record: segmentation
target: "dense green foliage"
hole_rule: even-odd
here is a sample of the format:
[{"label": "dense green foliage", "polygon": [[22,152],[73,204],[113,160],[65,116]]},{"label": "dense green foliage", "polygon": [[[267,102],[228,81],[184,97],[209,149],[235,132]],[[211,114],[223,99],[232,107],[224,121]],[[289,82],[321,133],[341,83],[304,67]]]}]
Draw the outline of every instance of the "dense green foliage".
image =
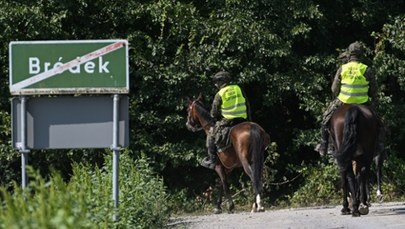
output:
[{"label": "dense green foliage", "polygon": [[[340,189],[332,180],[336,174],[332,162],[323,162],[312,149],[318,140],[321,115],[331,97],[330,88],[331,80],[339,64],[337,58],[340,52],[355,40],[363,41],[368,47],[368,64],[374,68],[378,78],[380,93],[379,113],[384,120],[388,131],[386,146],[389,157],[387,165],[400,166],[405,158],[403,150],[405,142],[405,102],[405,1],[359,0],[319,1],[315,0],[249,0],[243,1],[233,0],[175,1],[171,0],[141,1],[73,0],[69,1],[49,0],[0,0],[0,89],[0,184],[11,188],[13,180],[20,181],[20,154],[10,147],[11,130],[8,79],[8,45],[10,41],[25,40],[128,39],[130,45],[130,147],[131,157],[138,158],[142,154],[147,155],[155,172],[162,176],[168,191],[180,200],[195,199],[195,207],[179,202],[177,208],[202,209],[205,200],[204,192],[215,182],[216,174],[198,166],[198,160],[205,156],[205,136],[201,133],[190,133],[185,127],[187,97],[192,97],[202,93],[209,104],[215,92],[209,76],[222,69],[228,70],[245,90],[252,106],[253,119],[271,134],[273,144],[266,161],[265,198],[269,205],[281,200],[297,203],[306,200],[305,204],[317,203]],[[59,151],[33,152],[30,156],[30,164],[45,176],[50,164],[61,170],[61,176],[68,181],[72,170],[70,161],[87,161],[91,165],[102,165],[104,161],[103,153],[96,150]],[[399,180],[404,171],[389,167],[384,180],[396,198],[404,195],[404,182]],[[245,187],[246,177],[238,173],[232,179],[235,191]],[[316,187],[315,182],[320,182],[327,191],[323,197],[310,197]],[[301,173],[301,178],[287,182]]]},{"label": "dense green foliage", "polygon": [[[82,164],[73,164],[73,172],[70,180],[67,184],[56,170],[52,173],[48,181],[43,179],[38,172],[31,169],[29,173],[31,181],[26,189],[22,190],[16,183],[13,195],[3,188],[1,192],[4,202],[0,210],[0,228],[162,228],[168,219],[167,195],[162,180],[149,169],[147,160],[141,159],[135,162],[124,153],[121,157],[121,173],[125,174],[120,181],[121,198],[119,211],[115,211],[111,198],[112,165],[111,160],[107,158],[105,167],[90,169],[88,165]],[[120,221],[113,221],[113,212],[119,217]]]}]

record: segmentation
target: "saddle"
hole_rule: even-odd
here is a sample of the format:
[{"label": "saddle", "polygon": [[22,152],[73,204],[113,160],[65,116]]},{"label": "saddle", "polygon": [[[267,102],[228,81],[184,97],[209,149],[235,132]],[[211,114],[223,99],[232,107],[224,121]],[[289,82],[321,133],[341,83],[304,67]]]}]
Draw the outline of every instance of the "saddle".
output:
[{"label": "saddle", "polygon": [[218,148],[218,152],[222,152],[226,150],[233,145],[230,139],[230,134],[233,128],[238,124],[247,121],[244,119],[234,119],[232,120],[222,120],[218,122],[215,126],[214,134],[215,144]]}]

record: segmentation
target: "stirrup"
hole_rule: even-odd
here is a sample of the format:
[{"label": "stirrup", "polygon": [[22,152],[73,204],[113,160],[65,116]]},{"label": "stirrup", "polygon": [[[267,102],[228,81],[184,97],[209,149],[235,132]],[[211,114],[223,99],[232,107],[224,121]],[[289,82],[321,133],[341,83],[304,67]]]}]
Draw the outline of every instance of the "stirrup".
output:
[{"label": "stirrup", "polygon": [[326,154],[327,152],[327,147],[323,146],[321,145],[323,144],[317,144],[314,150],[317,152],[322,156]]},{"label": "stirrup", "polygon": [[216,162],[212,161],[208,158],[204,158],[206,159],[203,159],[200,163],[202,166],[210,169],[214,169],[216,165]]},{"label": "stirrup", "polygon": [[334,154],[334,150],[335,150],[334,146],[332,144],[328,144],[327,151],[326,149],[327,153],[327,154],[332,155]]}]

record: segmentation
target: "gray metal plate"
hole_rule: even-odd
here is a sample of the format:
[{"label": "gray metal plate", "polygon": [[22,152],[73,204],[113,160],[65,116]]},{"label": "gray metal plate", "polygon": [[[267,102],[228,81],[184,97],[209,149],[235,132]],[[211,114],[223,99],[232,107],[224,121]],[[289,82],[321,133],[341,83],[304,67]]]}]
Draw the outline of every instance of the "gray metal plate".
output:
[{"label": "gray metal plate", "polygon": [[[59,149],[82,148],[108,148],[112,146],[113,140],[113,96],[59,96],[57,97],[27,97],[26,108],[27,115],[26,122],[26,149]],[[128,97],[120,95],[119,105],[118,145],[122,147],[128,146],[129,138]],[[19,97],[12,98],[12,144],[14,148],[20,148],[21,136],[21,102]]]}]

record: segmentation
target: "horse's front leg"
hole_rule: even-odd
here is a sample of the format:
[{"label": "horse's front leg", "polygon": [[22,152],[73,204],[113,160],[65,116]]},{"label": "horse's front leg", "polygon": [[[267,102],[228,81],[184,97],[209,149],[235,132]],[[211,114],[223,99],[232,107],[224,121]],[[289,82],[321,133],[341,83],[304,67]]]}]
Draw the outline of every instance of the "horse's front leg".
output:
[{"label": "horse's front leg", "polygon": [[[223,188],[220,193],[221,193],[220,197],[221,195],[222,197],[222,191],[224,192],[228,202],[228,213],[233,213],[234,209],[234,205],[227,180],[227,178],[224,167],[220,165],[215,166],[215,170],[219,176],[220,177],[220,181],[222,184],[222,188]],[[217,209],[221,209],[221,207],[222,199],[217,202]]]},{"label": "horse's front leg", "polygon": [[222,205],[223,187],[221,179],[218,179],[217,190],[218,188],[218,196],[216,204],[216,206],[213,212],[214,214],[218,214],[222,213],[222,209],[221,205]]}]

